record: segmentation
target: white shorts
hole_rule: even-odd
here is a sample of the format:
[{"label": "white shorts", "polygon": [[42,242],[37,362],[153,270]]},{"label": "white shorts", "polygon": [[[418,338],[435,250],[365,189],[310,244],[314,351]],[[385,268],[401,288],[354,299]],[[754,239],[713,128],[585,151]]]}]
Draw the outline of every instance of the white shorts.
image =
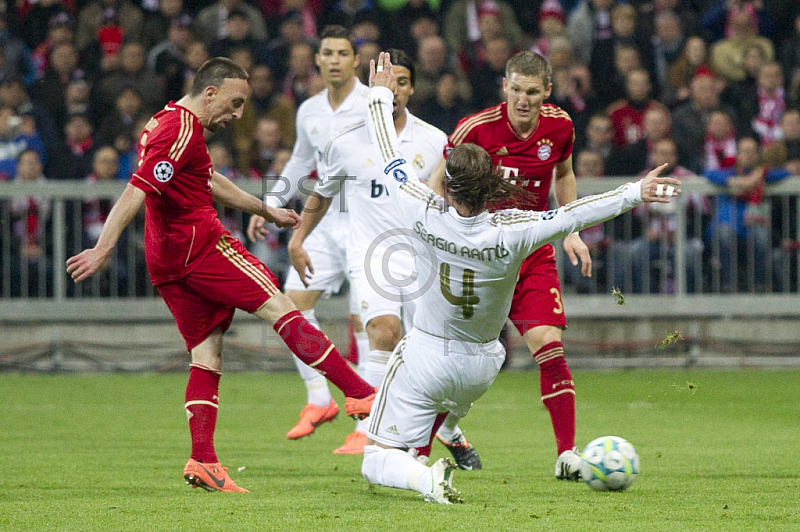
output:
[{"label": "white shorts", "polygon": [[473,402],[482,396],[489,388],[499,372],[505,358],[505,350],[498,340],[481,344],[444,339],[432,336],[417,329],[413,329],[396,347],[388,363],[386,375],[377,395],[369,419],[368,435],[373,440],[387,446],[401,448],[417,448],[429,444],[433,424],[437,414],[449,411],[462,418],[469,412]]},{"label": "white shorts", "polygon": [[[305,240],[303,245],[314,268],[314,274],[306,277],[309,282],[308,288],[303,284],[298,273],[293,267],[289,267],[287,276],[283,291],[318,291],[323,292],[323,297],[328,297],[340,291],[344,283],[348,279],[347,270],[346,239],[342,233],[342,225],[346,226],[348,222],[347,213],[339,213],[334,217],[326,215],[320,223]],[[351,288],[350,305],[350,314],[359,314],[359,308]]]},{"label": "white shorts", "polygon": [[392,254],[391,259],[382,264],[380,259],[373,260],[366,270],[363,263],[359,264],[352,261],[350,270],[351,290],[355,295],[362,323],[365,327],[372,318],[389,315],[396,316],[402,320],[406,331],[410,331],[413,323],[413,316],[417,298],[421,295],[418,283],[414,275],[414,262],[411,256],[402,252]]}]

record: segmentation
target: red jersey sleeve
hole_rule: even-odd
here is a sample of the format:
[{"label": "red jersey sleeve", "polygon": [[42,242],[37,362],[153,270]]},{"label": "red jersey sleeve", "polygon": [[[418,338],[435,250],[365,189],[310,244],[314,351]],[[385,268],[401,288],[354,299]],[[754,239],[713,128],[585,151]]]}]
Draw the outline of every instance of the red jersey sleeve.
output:
[{"label": "red jersey sleeve", "polygon": [[164,110],[155,115],[146,126],[140,137],[138,155],[138,167],[131,177],[130,183],[148,194],[155,193],[161,194],[170,184],[174,176],[181,172],[194,153],[202,143],[198,143],[195,136],[202,133],[202,127],[198,125],[195,116],[185,109],[167,106]]}]

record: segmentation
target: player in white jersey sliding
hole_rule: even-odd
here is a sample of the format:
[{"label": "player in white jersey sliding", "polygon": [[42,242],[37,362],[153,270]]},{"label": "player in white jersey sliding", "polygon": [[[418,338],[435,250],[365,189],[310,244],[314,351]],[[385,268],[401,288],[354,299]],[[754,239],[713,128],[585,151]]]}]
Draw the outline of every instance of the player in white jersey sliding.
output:
[{"label": "player in white jersey sliding", "polygon": [[[313,188],[313,181],[306,180],[313,172],[319,170],[319,156],[333,133],[365,118],[367,89],[354,74],[359,62],[356,45],[349,32],[341,26],[326,26],[323,30],[316,61],[326,85],[325,90],[302,103],[296,115],[297,138],[292,155],[283,172],[284,177],[265,198],[267,205],[280,208],[298,192],[308,194]],[[285,292],[309,322],[319,328],[319,323],[315,316],[314,307],[319,298],[338,291],[347,277],[345,241],[347,237],[348,213],[338,208],[329,210],[324,222],[307,243],[308,252],[313,257],[314,271],[303,282],[294,270],[290,269],[284,288]],[[295,357],[295,363],[306,384],[307,392],[307,403],[300,415],[300,420],[287,434],[288,439],[297,439],[312,434],[317,426],[336,417],[340,409],[331,395],[325,377]],[[359,345],[359,373],[363,378],[368,346],[365,333],[357,321],[356,337]],[[362,453],[363,443],[354,446],[357,436],[354,432],[334,454]],[[264,218],[253,216],[247,233],[251,240],[263,237]],[[351,297],[350,314],[357,317],[358,309]]]},{"label": "player in white jersey sliding", "polygon": [[[344,129],[331,138],[322,156],[320,180],[302,215],[303,223],[294,233],[289,245],[291,261],[302,281],[314,262],[303,247],[304,242],[315,231],[338,196],[340,202],[345,202],[350,216],[350,228],[347,243],[348,270],[351,286],[361,310],[361,320],[369,336],[370,349],[365,380],[376,387],[383,381],[389,357],[403,335],[403,323],[409,331],[415,302],[421,288],[409,274],[414,268],[410,242],[406,235],[392,235],[400,215],[397,206],[382,183],[382,166],[370,147],[372,143],[365,119]],[[413,59],[401,50],[389,49],[396,80],[393,98],[393,126],[398,137],[398,149],[414,167],[422,180],[427,179],[440,157],[447,140],[443,132],[412,115],[406,107],[413,92],[415,73]],[[481,469],[480,456],[456,426],[457,441],[444,442],[462,469]],[[367,440],[365,419],[357,427],[361,453]],[[334,204],[335,210],[344,207]]]},{"label": "player in white jersey sliding", "polygon": [[498,338],[511,305],[517,274],[524,259],[542,245],[624,213],[643,201],[667,203],[670,197],[680,193],[679,180],[657,176],[666,165],[657,168],[639,182],[627,184],[607,193],[583,198],[552,211],[538,212],[507,209],[490,214],[486,209],[487,201],[507,198],[514,193],[513,187],[495,170],[488,152],[476,145],[465,143],[453,149],[446,163],[445,199],[418,181],[413,165],[399,155],[399,144],[390,120],[395,76],[388,54],[382,52],[376,62],[370,62],[369,129],[376,141],[374,154],[383,170],[382,182],[399,208],[398,228],[404,227],[413,240],[416,269],[422,283],[432,280],[417,302],[413,328],[393,352],[386,375],[372,408],[361,474],[371,483],[419,491],[427,501],[448,504],[462,499],[452,486],[453,465],[443,458],[427,468],[406,451],[427,443],[436,418],[451,412],[462,418],[494,381],[506,354]]}]

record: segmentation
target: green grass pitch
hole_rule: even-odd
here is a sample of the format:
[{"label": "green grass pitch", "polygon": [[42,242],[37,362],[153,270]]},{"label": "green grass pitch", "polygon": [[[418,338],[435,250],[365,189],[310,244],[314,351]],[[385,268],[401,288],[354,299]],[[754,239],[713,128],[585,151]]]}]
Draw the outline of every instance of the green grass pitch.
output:
[{"label": "green grass pitch", "polygon": [[[0,444],[4,460],[0,499],[0,530],[392,530],[695,531],[800,531],[800,372],[784,371],[575,371],[579,446],[598,436],[617,435],[632,441],[641,456],[642,472],[627,492],[598,494],[584,485],[554,480],[555,449],[548,414],[539,401],[537,373],[504,372],[461,425],[481,454],[485,469],[455,474],[454,485],[463,492],[466,503],[449,507],[423,503],[414,492],[369,486],[360,475],[361,456],[337,456],[330,453],[354,427],[344,415],[301,441],[286,441],[284,434],[292,426],[305,398],[302,383],[295,374],[226,373],[221,383],[221,405],[216,442],[218,454],[238,484],[251,490],[250,494],[209,493],[184,486],[181,473],[189,452],[188,429],[182,405],[186,375],[0,375]],[[432,458],[446,455],[437,443]]]}]

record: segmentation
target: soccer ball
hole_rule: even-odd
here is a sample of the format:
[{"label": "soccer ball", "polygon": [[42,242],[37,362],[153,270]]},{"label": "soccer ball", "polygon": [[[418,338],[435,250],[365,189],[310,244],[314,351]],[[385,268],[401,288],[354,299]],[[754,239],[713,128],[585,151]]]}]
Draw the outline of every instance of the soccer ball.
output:
[{"label": "soccer ball", "polygon": [[633,445],[623,438],[612,436],[606,436],[591,441],[585,448],[581,454],[582,461],[580,469],[582,478],[592,489],[599,491],[620,491],[629,487],[640,471],[640,461],[637,453]]}]

